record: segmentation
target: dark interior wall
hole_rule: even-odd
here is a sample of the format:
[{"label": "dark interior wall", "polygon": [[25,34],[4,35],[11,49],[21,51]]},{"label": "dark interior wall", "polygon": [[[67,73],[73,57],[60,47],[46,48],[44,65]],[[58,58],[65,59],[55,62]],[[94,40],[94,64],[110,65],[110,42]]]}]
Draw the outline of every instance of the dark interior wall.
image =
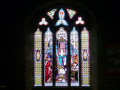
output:
[{"label": "dark interior wall", "polygon": [[[9,1],[3,2],[2,9],[2,17],[1,21],[2,29],[0,30],[4,31],[1,33],[2,39],[1,37],[2,43],[2,57],[0,65],[1,67],[0,87],[1,90],[6,88],[10,89],[20,90],[24,90],[26,85],[26,78],[30,78],[26,76],[28,75],[24,74],[27,72],[25,68],[28,64],[25,62],[26,58],[25,56],[27,52],[25,52],[26,46],[25,41],[27,36],[29,36],[29,38],[32,38],[31,34],[32,36],[33,31],[28,32],[29,28],[25,26],[28,25],[32,22],[26,24],[26,18],[30,16],[37,6],[42,5],[44,5],[42,3],[46,2],[46,4],[50,4],[46,1]],[[101,90],[112,90],[116,89],[119,90],[119,81],[120,79],[119,74],[108,74],[106,70],[107,66],[107,56],[106,58],[107,51],[106,47],[107,45],[111,45],[115,43],[120,44],[120,42],[119,37],[120,39],[119,30],[119,6],[117,2],[115,1],[110,1],[108,2],[103,0],[95,1],[81,1],[73,0],[77,3],[82,3],[87,7],[95,14],[97,23],[97,46],[98,52],[97,50],[98,56],[98,82],[98,89]],[[33,65],[31,59],[32,52],[28,55],[30,56],[29,60],[31,60],[27,63],[32,66]],[[30,47],[26,47],[29,49],[34,45],[32,43],[28,43]],[[32,28],[36,27],[38,25],[33,24]],[[26,29],[28,31],[25,31],[25,27]],[[32,82],[32,78],[31,81],[29,82]],[[32,41],[27,41],[30,42]],[[28,68],[31,69],[33,68]]]},{"label": "dark interior wall", "polygon": [[[112,71],[109,74],[108,69],[108,64],[111,68],[110,62],[111,64],[110,58],[114,58],[113,61],[116,61],[117,61],[116,56],[118,59],[119,57],[119,62],[116,63],[119,63],[120,61],[119,55],[120,57],[120,53],[113,56],[112,57],[108,57],[108,53],[110,53],[110,50],[109,52],[108,47],[111,46],[109,49],[113,48],[117,48],[115,49],[120,50],[120,47],[116,47],[116,45],[120,46],[120,42],[119,37],[120,39],[119,32],[119,14],[118,9],[119,11],[118,3],[115,1],[111,1],[109,2],[104,2],[104,5],[101,5],[100,9],[98,9],[99,14],[97,15],[98,23],[99,23],[98,26],[100,28],[98,32],[98,50],[99,48],[98,55],[98,72],[99,72],[98,76],[99,82],[99,87],[97,87],[101,90],[116,90],[114,89],[118,90],[120,89],[119,85],[120,75],[120,68],[119,71],[117,69],[120,67],[120,63],[118,67],[118,68],[114,69],[115,71],[116,72]],[[99,41],[102,41],[102,43],[99,43]],[[114,53],[114,49],[112,52]],[[112,67],[115,68],[115,66]],[[111,63],[114,64],[113,62]],[[100,36],[99,34],[100,32]],[[118,56],[116,55],[118,54]]]}]

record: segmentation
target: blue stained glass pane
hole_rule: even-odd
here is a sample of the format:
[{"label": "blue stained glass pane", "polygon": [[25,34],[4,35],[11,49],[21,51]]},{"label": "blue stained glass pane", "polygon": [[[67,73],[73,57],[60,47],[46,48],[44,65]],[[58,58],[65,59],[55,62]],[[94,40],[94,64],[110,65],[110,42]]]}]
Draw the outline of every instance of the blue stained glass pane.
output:
[{"label": "blue stained glass pane", "polygon": [[68,26],[68,24],[66,20],[64,19],[65,15],[65,13],[63,9],[60,9],[59,14],[58,15],[59,19],[56,23],[55,26],[58,26],[62,24],[63,25]]},{"label": "blue stained glass pane", "polygon": [[67,37],[67,33],[64,29],[64,28],[61,27],[57,32],[56,35],[56,61],[57,63],[56,68],[56,72],[55,70],[56,73],[56,77],[55,86],[68,86],[68,74],[67,71],[68,73],[67,64],[67,52],[68,54],[67,45],[67,39],[68,41]]},{"label": "blue stained glass pane", "polygon": [[79,46],[78,41],[78,33],[75,29],[75,27],[73,27],[73,29],[70,34],[70,48],[71,62],[71,86],[79,86],[79,58],[78,49],[79,49],[78,46],[79,48],[78,44]]},{"label": "blue stained glass pane", "polygon": [[47,31],[45,32],[44,45],[45,43],[44,47],[45,45],[44,52],[44,64],[45,62],[44,66],[45,70],[44,68],[44,85],[47,86],[53,86],[53,75],[52,77],[53,73],[52,75],[53,65],[53,40],[52,31],[51,33],[50,28],[47,28]]}]

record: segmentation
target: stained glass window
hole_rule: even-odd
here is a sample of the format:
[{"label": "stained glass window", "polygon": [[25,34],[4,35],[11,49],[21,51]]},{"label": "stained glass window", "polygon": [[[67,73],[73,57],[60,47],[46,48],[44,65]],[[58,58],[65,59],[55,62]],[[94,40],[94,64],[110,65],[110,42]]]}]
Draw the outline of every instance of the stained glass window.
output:
[{"label": "stained glass window", "polygon": [[42,33],[38,28],[34,35],[34,86],[42,86]]},{"label": "stained glass window", "polygon": [[68,41],[67,37],[67,33],[62,26],[57,32],[56,35],[56,72],[55,70],[56,74],[56,79],[55,86],[68,86],[68,77],[67,62],[67,52],[68,54],[67,45],[67,39]]},{"label": "stained glass window", "polygon": [[47,23],[46,18],[42,18],[40,22],[39,21],[39,25],[48,25],[48,21]]},{"label": "stained glass window", "polygon": [[58,15],[59,19],[56,23],[56,26],[58,26],[62,24],[63,25],[68,26],[68,24],[66,20],[64,19],[65,17],[65,13],[63,9],[61,9],[60,8],[59,13]]},{"label": "stained glass window", "polygon": [[52,19],[53,19],[53,17],[57,9],[54,9],[48,12],[47,13],[48,16]]},{"label": "stained glass window", "polygon": [[[75,14],[79,14],[74,10],[70,9],[64,9],[60,8],[62,9],[53,9],[48,12],[47,11],[47,16],[45,18],[41,18],[41,20],[39,23],[39,27],[36,32],[35,30],[34,37],[34,86],[52,86],[50,87],[59,86],[57,87],[66,86],[90,86],[90,64],[89,45],[89,34],[88,30],[84,27],[83,30],[77,29],[75,28],[78,28],[84,25],[85,25],[85,21],[80,17],[77,15]],[[72,19],[72,20],[74,25],[72,26],[70,21],[71,19]],[[79,20],[74,20],[73,17],[79,18],[77,19]],[[46,18],[49,16],[51,19]],[[71,31],[70,28],[73,27],[73,28]],[[43,28],[41,30],[41,32],[39,28]],[[57,17],[55,14],[55,13],[58,15]],[[67,12],[69,16],[66,15]],[[57,19],[53,20],[55,17]],[[52,18],[52,23],[50,21]],[[49,22],[49,26],[48,28],[48,24]],[[80,37],[79,35],[81,35],[81,39]],[[43,27],[41,26],[44,25]],[[44,48],[41,47],[43,46]],[[69,27],[68,25],[69,23]],[[43,54],[42,52],[43,50]]]},{"label": "stained glass window", "polygon": [[82,19],[82,17],[78,17],[78,19],[75,23],[76,25],[81,24],[83,25],[85,23]]},{"label": "stained glass window", "polygon": [[45,33],[44,45],[45,43],[44,47],[45,45],[44,54],[44,64],[45,62],[44,67],[44,74],[45,72],[44,76],[45,80],[44,79],[45,85],[46,86],[52,86],[53,84],[53,79],[52,75],[54,74],[52,74],[53,68],[53,39],[52,32],[51,32],[49,27],[48,27],[46,32]]},{"label": "stained glass window", "polygon": [[82,31],[81,32],[81,68],[82,66],[81,70],[82,68],[81,72],[82,76],[81,74],[82,78],[81,76],[82,80],[82,86],[90,86],[90,68],[89,64],[90,66],[89,55],[89,34],[88,30],[84,27]]},{"label": "stained glass window", "polygon": [[78,44],[79,46],[78,39],[78,33],[75,29],[75,27],[74,27],[70,34],[70,48],[71,62],[71,86],[79,86],[79,49],[78,51],[79,47]]},{"label": "stained glass window", "polygon": [[69,15],[70,19],[72,19],[76,13],[77,12],[71,9],[67,9],[67,11]]}]

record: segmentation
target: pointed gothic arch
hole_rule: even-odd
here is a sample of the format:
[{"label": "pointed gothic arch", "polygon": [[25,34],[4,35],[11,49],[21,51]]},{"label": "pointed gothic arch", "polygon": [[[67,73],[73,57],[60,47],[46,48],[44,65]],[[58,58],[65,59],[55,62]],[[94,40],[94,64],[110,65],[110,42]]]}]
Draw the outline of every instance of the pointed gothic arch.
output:
[{"label": "pointed gothic arch", "polygon": [[[88,30],[84,27],[82,31],[81,32],[81,39],[79,37],[79,39],[81,44],[81,48],[78,45],[78,33],[75,29],[76,25],[84,25],[85,20],[84,22],[82,19],[82,17],[78,17],[78,19],[76,20],[74,20],[75,26],[71,32],[69,38],[68,35],[69,32],[64,29],[64,26],[71,26],[71,27],[73,26],[68,24],[70,23],[65,19],[65,10],[61,8],[58,13],[58,19],[55,24],[55,26],[60,26],[58,31],[57,29],[56,31],[56,44],[55,46],[56,58],[53,57],[53,45],[51,44],[55,43],[51,40],[55,37],[52,37],[52,31],[51,33],[49,26],[45,32],[45,39],[41,39],[42,37],[39,37],[38,37],[38,34],[36,34],[38,32],[40,32],[38,28],[37,30],[35,34],[35,55],[34,54],[35,58],[34,61],[35,63],[34,67],[38,66],[40,68],[34,68],[35,72],[34,73],[34,78],[35,78],[34,82],[34,86],[53,86],[53,81],[55,82],[55,86],[68,86],[68,83],[71,83],[70,86],[90,86],[90,68],[89,61],[90,63],[89,54],[89,35]],[[41,43],[39,46],[39,43],[43,40],[44,40],[44,47],[45,51],[44,52],[39,54],[39,57],[36,54],[36,47],[40,47],[38,51],[42,51],[42,47]],[[74,10],[66,8],[66,13],[67,11],[70,18],[71,19],[74,17],[77,12]],[[53,20],[55,19],[54,15],[57,10],[58,9],[53,9],[49,11],[48,10],[47,15]],[[46,26],[47,25],[48,27],[50,22],[46,22],[46,18],[42,18],[40,22],[39,23],[39,29],[42,25]],[[43,55],[44,57],[45,62],[43,62],[43,65],[42,65],[42,60],[44,59],[40,59],[39,62],[36,58],[42,58]],[[44,66],[44,70],[43,68],[35,64],[41,62],[41,66]],[[70,45],[70,51],[68,48],[68,42],[71,44]],[[42,84],[43,75],[45,80],[43,80],[44,84]],[[80,52],[81,52],[81,59],[78,57],[80,54]],[[53,75],[55,72],[55,79],[53,79]],[[40,41],[36,41],[36,38],[39,40],[39,39],[40,38],[41,41]],[[53,70],[53,66],[55,67],[55,71]],[[69,73],[70,75],[69,81],[68,79]],[[53,65],[54,62],[56,62],[57,63]],[[36,75],[36,73],[39,73],[39,75]],[[82,50],[80,51],[79,52],[79,48]],[[78,82],[81,80],[82,83]],[[68,38],[71,39],[68,41]],[[80,76],[79,74],[81,74],[81,78]],[[81,64],[79,64],[80,62],[81,61]],[[44,71],[44,73],[41,72]],[[68,28],[67,30],[69,30]],[[68,54],[69,52],[69,56]]]},{"label": "pointed gothic arch", "polygon": [[[72,27],[71,27],[71,25],[69,25],[69,21],[68,21],[68,25],[69,25],[67,29],[67,26],[64,27],[64,25],[66,22],[64,23],[64,20],[63,23],[60,26],[57,26],[55,27],[55,26],[52,27],[52,26],[49,27],[52,33],[53,32],[53,43],[55,42],[55,39],[54,39],[56,36],[55,35],[55,33],[61,26],[64,27],[64,28],[67,32],[69,32],[69,33],[67,37],[69,37],[69,39],[68,39],[68,44],[69,44],[68,46],[68,52],[69,54],[68,54],[69,56],[68,56],[69,58],[68,59],[70,59],[70,32],[69,31],[72,31],[72,29],[74,26],[76,26],[76,30],[78,31],[79,45],[80,45],[81,42],[80,38],[81,36],[80,36],[80,33],[84,26],[84,25],[82,25],[84,20],[85,21],[85,18],[82,17],[82,19],[81,20],[77,18],[82,16],[75,17],[75,15],[73,15],[74,16],[74,19],[73,20],[71,19],[70,15],[68,14],[68,16],[66,17],[68,19],[68,16],[69,16],[70,19],[72,20],[72,21],[75,20],[74,23],[77,22],[75,25],[72,25]],[[49,25],[49,23],[51,25],[51,24],[54,24],[55,25],[56,22],[55,23],[53,23],[54,21],[57,20],[57,18],[55,18],[55,20],[53,19],[54,18],[54,16],[56,17],[57,15],[51,16],[51,18],[48,19],[48,17],[47,16],[45,16],[46,19],[44,19],[43,20],[41,19],[41,21],[40,21],[40,19],[39,20],[40,22],[42,22],[41,25],[44,25],[42,26],[41,27],[39,26],[39,28],[43,34],[44,35]],[[45,83],[44,84],[45,76],[44,76],[44,78],[42,79],[41,83],[42,82],[42,87],[44,87],[45,86]],[[80,56],[80,53],[81,51],[80,51],[81,49],[79,48],[78,52],[79,51],[79,61],[80,63],[78,64],[81,65],[81,62],[80,62],[81,58],[80,58],[81,56]],[[44,71],[45,69],[44,65],[42,65],[42,72],[43,72],[43,75],[45,75],[45,72]],[[68,77],[69,80],[68,80],[68,86],[72,86],[70,84],[71,81],[70,78]],[[80,85],[77,85],[81,87],[82,84],[82,81],[81,78],[80,78],[79,83],[80,83]],[[44,50],[41,51],[43,52],[42,54],[43,57],[42,59],[45,58],[45,54],[43,54],[44,53],[45,53]],[[53,77],[54,81],[53,81],[53,85],[52,85],[54,87],[55,86],[55,78]],[[53,45],[53,53],[57,51],[55,51],[55,45]],[[77,23],[79,24],[81,24],[82,27],[79,28],[78,26],[80,26],[80,25],[77,26]],[[42,43],[46,43],[44,42],[44,39],[42,39]],[[45,44],[42,44],[42,46],[44,47],[44,49],[46,48],[44,47]],[[52,71],[53,74],[55,72],[55,69],[53,69],[54,71]],[[53,20],[52,23],[50,23],[50,20]],[[60,8],[58,8],[58,11],[60,11]],[[56,11],[56,13],[59,13],[56,10],[53,10]],[[45,36],[42,36],[42,38],[45,38]],[[45,62],[43,60],[42,63],[44,63],[45,64]],[[66,8],[63,8],[64,10],[66,10]],[[71,10],[74,10],[74,9],[70,8]],[[85,26],[87,26],[87,24],[85,24]],[[68,11],[65,11],[65,13]],[[90,33],[93,31],[90,31]],[[53,66],[53,68],[56,66]],[[70,71],[70,68],[69,68],[69,71]],[[55,64],[54,62],[53,64]],[[81,68],[81,66],[79,66]],[[79,77],[81,77],[81,75]],[[42,18],[42,17],[39,17]],[[37,24],[40,25],[40,24]],[[47,26],[44,26],[47,25]],[[92,34],[90,35],[91,36]],[[91,40],[91,37],[90,37]],[[55,55],[52,55],[55,56]],[[82,70],[79,70],[82,71]],[[55,75],[52,75],[55,76]],[[70,76],[70,75],[67,75]],[[46,22],[48,22],[46,23]],[[85,22],[85,23],[87,23]],[[47,27],[45,28],[45,27]],[[55,30],[57,30],[55,31]],[[79,31],[79,30],[81,30]],[[92,60],[90,59],[90,60]],[[69,66],[71,66],[69,65]],[[81,74],[81,72],[80,73]],[[43,18],[44,18],[44,17]],[[62,21],[61,21],[62,22]],[[78,21],[78,22],[77,21]],[[63,26],[62,25],[63,25]],[[69,26],[70,26],[70,27]],[[89,28],[89,27],[88,27]],[[90,29],[89,29],[90,30]],[[53,31],[54,31],[54,32]],[[91,43],[91,42],[90,42]],[[80,46],[79,46],[80,47]],[[70,62],[69,62],[70,63]],[[90,77],[89,77],[90,78]],[[32,82],[33,83],[33,82]],[[73,85],[74,86],[74,85]],[[84,85],[83,86],[84,86]],[[89,85],[88,86],[89,86]]]}]

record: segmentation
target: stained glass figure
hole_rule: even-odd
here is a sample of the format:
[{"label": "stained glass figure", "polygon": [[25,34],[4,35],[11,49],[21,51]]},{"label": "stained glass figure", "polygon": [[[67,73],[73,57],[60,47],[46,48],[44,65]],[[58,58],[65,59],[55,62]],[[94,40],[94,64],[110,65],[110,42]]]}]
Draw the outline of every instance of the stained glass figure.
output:
[{"label": "stained glass figure", "polygon": [[34,35],[34,86],[42,86],[42,32],[38,29],[40,28],[38,28]]},{"label": "stained glass figure", "polygon": [[90,86],[90,68],[89,64],[90,66],[89,52],[89,34],[88,30],[84,27],[82,31],[81,32],[81,68],[82,66],[81,70],[82,76],[81,74],[82,78],[82,86]]},{"label": "stained glass figure", "polygon": [[70,51],[71,59],[70,57],[71,63],[71,86],[79,86],[79,51],[78,48],[79,50],[78,46],[79,48],[78,44],[79,46],[78,39],[78,33],[75,29],[75,27],[73,27],[73,29],[70,34]]},{"label": "stained glass figure", "polygon": [[44,64],[45,62],[44,67],[44,78],[45,86],[52,86],[53,84],[53,73],[52,75],[53,69],[53,39],[52,32],[51,32],[49,27],[48,26],[46,33],[45,31],[44,45],[45,43],[44,56]]},{"label": "stained glass figure", "polygon": [[68,48],[67,43],[67,39],[68,41],[67,37],[67,33],[64,29],[63,27],[60,27],[56,34],[56,65],[57,63],[56,68],[55,74],[56,72],[56,77],[55,86],[68,86],[68,77],[67,62],[67,56],[68,50],[67,46]]},{"label": "stained glass figure", "polygon": [[67,9],[67,11],[69,15],[70,19],[72,19],[75,15],[76,13],[77,12],[71,9]]},{"label": "stained glass figure", "polygon": [[52,19],[53,19],[53,17],[57,9],[54,9],[48,12],[47,13],[48,16]]},{"label": "stained glass figure", "polygon": [[40,22],[39,21],[39,25],[48,25],[48,21],[47,23],[46,18],[42,18]]},{"label": "stained glass figure", "polygon": [[78,20],[75,22],[78,26],[78,24],[82,24],[82,26],[85,22],[82,20],[82,17],[78,17]]},{"label": "stained glass figure", "polygon": [[59,16],[59,20],[56,22],[56,26],[58,26],[62,24],[63,25],[68,26],[68,24],[64,18],[65,17],[65,13],[63,9],[60,9],[58,16]]}]

